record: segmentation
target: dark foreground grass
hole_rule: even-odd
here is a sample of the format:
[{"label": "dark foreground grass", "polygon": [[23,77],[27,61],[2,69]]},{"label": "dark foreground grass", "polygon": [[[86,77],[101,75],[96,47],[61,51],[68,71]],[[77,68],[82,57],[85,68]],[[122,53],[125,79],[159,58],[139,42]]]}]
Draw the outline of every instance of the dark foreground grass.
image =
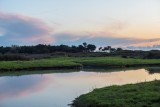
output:
[{"label": "dark foreground grass", "polygon": [[37,69],[35,70],[41,69],[45,69],[50,68],[54,69],[55,68],[67,68],[65,69],[71,68],[69,69],[76,68],[80,68],[84,66],[99,67],[126,67],[131,66],[129,67],[135,66],[152,65],[160,65],[160,60],[156,59],[132,59],[128,58],[128,59],[117,57],[59,57],[55,58],[43,59],[38,60],[22,61],[0,61],[0,71],[4,71],[21,70],[30,70]]},{"label": "dark foreground grass", "polygon": [[154,82],[150,82],[135,84],[133,86],[133,84],[121,86],[115,86],[105,87],[107,88],[96,89],[92,92],[88,94],[82,95],[75,100],[73,104],[73,107],[160,107],[160,81],[152,81]]}]

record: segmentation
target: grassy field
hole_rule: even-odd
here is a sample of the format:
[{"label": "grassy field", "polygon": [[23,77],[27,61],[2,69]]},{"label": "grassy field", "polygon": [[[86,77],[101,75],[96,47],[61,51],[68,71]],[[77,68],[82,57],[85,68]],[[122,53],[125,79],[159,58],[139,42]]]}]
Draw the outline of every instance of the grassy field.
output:
[{"label": "grassy field", "polygon": [[154,82],[149,82],[143,83],[126,85],[122,86],[112,86],[104,88],[98,89],[96,89],[92,92],[88,94],[82,95],[75,100],[73,104],[73,107],[160,107],[160,81],[152,81]]},{"label": "grassy field", "polygon": [[17,70],[21,69],[20,70],[26,69],[43,68],[45,69],[50,68],[74,68],[82,66],[81,64],[74,62],[67,58],[53,58],[51,59],[42,59],[38,60],[24,61],[0,61],[0,69],[3,70]]},{"label": "grassy field", "polygon": [[160,64],[160,59],[133,59],[129,58],[113,57],[89,57],[87,58],[83,57],[81,58],[76,58],[74,59],[76,63],[77,62],[83,64],[81,65],[92,66],[123,66],[121,67],[126,66],[132,66],[136,65],[134,66],[143,65],[154,65],[158,64],[156,65]]},{"label": "grassy field", "polygon": [[0,61],[0,69],[1,71],[10,70],[20,70],[31,69],[31,70],[35,68],[44,68],[42,69],[49,68],[67,68],[65,69],[72,68],[79,68],[84,66],[99,67],[111,67],[115,66],[120,67],[137,66],[150,65],[160,65],[160,60],[158,59],[134,59],[126,58],[128,59],[117,57],[58,57],[56,58],[42,59],[38,60],[22,61]]}]

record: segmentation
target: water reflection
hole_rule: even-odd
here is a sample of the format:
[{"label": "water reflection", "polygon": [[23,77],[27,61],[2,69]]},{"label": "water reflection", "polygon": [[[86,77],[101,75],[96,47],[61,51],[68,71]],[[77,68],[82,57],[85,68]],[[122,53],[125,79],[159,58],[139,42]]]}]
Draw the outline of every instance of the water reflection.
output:
[{"label": "water reflection", "polygon": [[104,69],[100,72],[94,72],[100,70],[96,69],[95,71],[91,70],[76,72],[64,73],[49,73],[52,72],[48,70],[49,74],[40,74],[17,76],[4,76],[0,77],[0,107],[65,107],[72,101],[77,97],[82,94],[86,93],[93,90],[94,88],[98,88],[106,86],[115,85],[115,84],[120,85],[130,83],[134,83],[153,80],[158,79],[160,80],[160,74],[156,73],[149,74],[151,72],[144,69],[128,70],[122,70],[113,72],[109,72],[109,70],[104,70]]},{"label": "water reflection", "polygon": [[[39,92],[37,91],[43,90],[43,88],[47,87],[48,84],[49,86],[50,78],[50,77],[45,76],[39,77],[38,75],[36,76],[30,76],[14,77],[4,77],[6,78],[2,77],[0,79],[0,100],[6,99],[9,98],[17,97],[22,96],[26,96],[32,93]],[[53,83],[53,78],[52,81]]]}]

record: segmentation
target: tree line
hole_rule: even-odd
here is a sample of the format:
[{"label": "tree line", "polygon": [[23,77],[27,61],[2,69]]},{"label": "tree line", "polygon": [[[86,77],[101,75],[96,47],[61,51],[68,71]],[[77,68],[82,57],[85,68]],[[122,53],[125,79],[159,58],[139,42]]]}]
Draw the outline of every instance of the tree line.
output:
[{"label": "tree line", "polygon": [[0,48],[0,52],[1,54],[10,53],[19,53],[34,54],[43,54],[58,52],[68,52],[72,53],[85,52],[91,52],[95,51],[96,47],[94,44],[90,44],[84,43],[81,45],[76,46],[60,45],[55,46],[49,45],[40,44],[33,46],[21,46],[13,45],[9,47],[5,47],[1,46]]},{"label": "tree line", "polygon": [[54,46],[50,45],[39,44],[34,46],[21,46],[13,45],[9,47],[0,46],[0,61],[5,60],[22,60],[39,59],[44,58],[61,56],[76,57],[96,57],[113,56],[120,56],[124,58],[134,58],[153,59],[160,59],[160,51],[158,50],[145,51],[139,50],[124,50],[121,48],[113,48],[110,46],[98,47],[93,44],[88,44],[85,42],[82,44],[77,46],[59,45]]},{"label": "tree line", "polygon": [[[93,44],[88,44],[85,42],[82,44],[77,46],[71,45],[73,46],[63,45],[64,44],[60,45],[53,46],[51,45],[40,44],[33,46],[21,46],[13,45],[9,47],[0,46],[0,52],[1,54],[12,53],[14,54],[19,53],[34,54],[45,54],[57,52],[75,53],[83,52],[85,53],[94,52],[96,50],[97,46]],[[99,47],[97,50],[100,52],[106,52],[111,53],[122,50],[121,48],[113,48],[110,46],[107,46],[103,47]]]}]

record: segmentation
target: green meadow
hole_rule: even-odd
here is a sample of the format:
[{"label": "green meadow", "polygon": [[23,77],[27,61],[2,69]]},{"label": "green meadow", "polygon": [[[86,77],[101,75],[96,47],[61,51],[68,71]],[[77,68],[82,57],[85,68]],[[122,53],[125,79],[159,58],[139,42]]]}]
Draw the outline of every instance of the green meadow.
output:
[{"label": "green meadow", "polygon": [[59,69],[64,68],[68,69],[68,68],[72,69],[75,68],[79,68],[87,66],[94,67],[130,67],[135,66],[152,65],[160,65],[160,60],[158,59],[138,59],[115,57],[53,57],[55,58],[41,59],[37,60],[21,61],[0,61],[0,69],[1,71],[10,70],[25,70],[32,69],[37,68],[35,69],[48,68],[53,68],[51,69],[57,68]]}]

